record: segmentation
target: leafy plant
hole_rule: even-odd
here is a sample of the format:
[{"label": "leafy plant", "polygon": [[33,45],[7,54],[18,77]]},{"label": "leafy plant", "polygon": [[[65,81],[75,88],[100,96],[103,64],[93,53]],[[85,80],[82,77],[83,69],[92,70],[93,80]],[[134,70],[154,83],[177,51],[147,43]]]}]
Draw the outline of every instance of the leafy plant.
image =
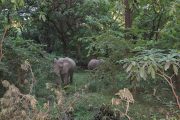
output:
[{"label": "leafy plant", "polygon": [[[126,72],[130,75],[128,75],[130,79],[140,81],[141,79],[141,78],[145,80],[150,76],[154,79],[156,78],[156,74],[157,75],[161,77],[167,82],[171,89],[175,98],[176,98],[176,101],[179,108],[180,109],[179,97],[178,96],[176,92],[174,87],[174,83],[172,77],[179,74],[178,70],[180,67],[180,55],[177,51],[173,50],[168,51],[153,49],[149,50],[146,50],[142,52],[138,55],[132,58],[123,60],[121,61],[119,61],[125,65],[123,66],[126,70]],[[170,73],[166,70],[171,69],[173,70],[173,73]],[[169,53],[164,53],[167,52]]]}]

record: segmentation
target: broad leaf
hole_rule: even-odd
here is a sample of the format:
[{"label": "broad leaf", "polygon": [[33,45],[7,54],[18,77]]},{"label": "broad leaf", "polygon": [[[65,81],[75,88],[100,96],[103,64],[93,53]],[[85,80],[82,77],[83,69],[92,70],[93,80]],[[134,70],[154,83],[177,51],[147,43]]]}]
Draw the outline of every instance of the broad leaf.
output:
[{"label": "broad leaf", "polygon": [[127,67],[126,72],[129,72],[131,69],[133,65],[131,64]]},{"label": "broad leaf", "polygon": [[168,70],[171,64],[170,62],[166,62],[165,66],[164,67],[165,72],[167,70]]},{"label": "broad leaf", "polygon": [[152,65],[149,65],[148,67],[148,71],[147,71],[149,75],[151,73]]},{"label": "broad leaf", "polygon": [[126,62],[123,66],[123,68],[126,68],[128,64]]},{"label": "broad leaf", "polygon": [[141,67],[140,70],[140,77],[141,77],[145,80],[146,80],[146,76],[144,67]]},{"label": "broad leaf", "polygon": [[136,64],[136,62],[134,61],[132,61],[132,65],[135,66]]},{"label": "broad leaf", "polygon": [[151,76],[154,80],[155,78],[155,71],[152,66],[151,71]]},{"label": "broad leaf", "polygon": [[178,69],[176,65],[174,63],[173,65],[173,69],[175,74],[178,75]]}]

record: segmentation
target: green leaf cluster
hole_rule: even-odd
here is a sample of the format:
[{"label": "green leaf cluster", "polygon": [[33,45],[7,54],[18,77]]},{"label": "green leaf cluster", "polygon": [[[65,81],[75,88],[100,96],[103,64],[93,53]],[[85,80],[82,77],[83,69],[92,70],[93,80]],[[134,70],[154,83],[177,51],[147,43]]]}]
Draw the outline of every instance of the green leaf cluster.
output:
[{"label": "green leaf cluster", "polygon": [[153,49],[149,50],[145,50],[139,53],[134,57],[127,59],[125,59],[118,62],[125,64],[124,65],[123,67],[127,70],[126,71],[129,75],[130,79],[140,81],[142,77],[145,80],[149,78],[151,76],[154,80],[155,78],[157,73],[161,71],[166,72],[167,72],[168,69],[172,69],[174,74],[177,75],[180,73],[178,71],[180,67],[180,54],[178,51],[174,50],[168,50],[168,51],[157,49]]}]

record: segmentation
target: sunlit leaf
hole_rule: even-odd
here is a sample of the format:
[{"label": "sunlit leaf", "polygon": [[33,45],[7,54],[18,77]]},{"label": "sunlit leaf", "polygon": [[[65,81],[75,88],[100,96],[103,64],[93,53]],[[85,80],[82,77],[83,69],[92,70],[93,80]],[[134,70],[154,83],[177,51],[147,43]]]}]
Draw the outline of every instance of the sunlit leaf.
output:
[{"label": "sunlit leaf", "polygon": [[175,74],[178,75],[178,69],[176,65],[174,63],[173,65],[173,69]]},{"label": "sunlit leaf", "polygon": [[140,70],[140,77],[144,78],[144,67],[141,67]]},{"label": "sunlit leaf", "polygon": [[165,72],[167,69],[169,69],[169,68],[171,64],[170,62],[166,62],[165,66],[164,67]]},{"label": "sunlit leaf", "polygon": [[136,64],[136,62],[134,61],[132,61],[132,65],[135,66]]},{"label": "sunlit leaf", "polygon": [[39,19],[45,21],[46,21],[46,17],[44,12],[40,12]]},{"label": "sunlit leaf", "polygon": [[151,76],[154,80],[155,78],[155,71],[153,67],[151,69]]},{"label": "sunlit leaf", "polygon": [[7,0],[1,0],[2,4],[3,3]]},{"label": "sunlit leaf", "polygon": [[11,0],[11,3],[16,3],[16,0]]},{"label": "sunlit leaf", "polygon": [[127,67],[126,72],[129,72],[131,69],[133,65],[131,64]]},{"label": "sunlit leaf", "polygon": [[24,0],[18,0],[19,7],[20,6],[24,6]]},{"label": "sunlit leaf", "polygon": [[127,63],[123,65],[123,68],[126,68],[128,64]]},{"label": "sunlit leaf", "polygon": [[43,21],[46,21],[46,19],[45,15],[42,15],[41,17]]},{"label": "sunlit leaf", "polygon": [[141,79],[140,75],[136,75],[136,80],[139,82]]},{"label": "sunlit leaf", "polygon": [[129,78],[133,79],[133,76],[132,72],[130,72],[127,77],[128,78]]},{"label": "sunlit leaf", "polygon": [[152,65],[149,65],[148,67],[148,71],[147,71],[149,75],[151,73]]}]

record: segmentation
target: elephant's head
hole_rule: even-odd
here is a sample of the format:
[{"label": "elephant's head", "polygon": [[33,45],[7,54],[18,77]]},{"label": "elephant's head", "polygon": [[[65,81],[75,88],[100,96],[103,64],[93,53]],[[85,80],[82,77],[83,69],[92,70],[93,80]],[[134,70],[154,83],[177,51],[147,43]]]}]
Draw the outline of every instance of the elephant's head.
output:
[{"label": "elephant's head", "polygon": [[54,58],[56,59],[54,59],[53,68],[55,74],[56,72],[56,75],[60,76],[60,74],[63,68],[63,60],[59,59]]}]

